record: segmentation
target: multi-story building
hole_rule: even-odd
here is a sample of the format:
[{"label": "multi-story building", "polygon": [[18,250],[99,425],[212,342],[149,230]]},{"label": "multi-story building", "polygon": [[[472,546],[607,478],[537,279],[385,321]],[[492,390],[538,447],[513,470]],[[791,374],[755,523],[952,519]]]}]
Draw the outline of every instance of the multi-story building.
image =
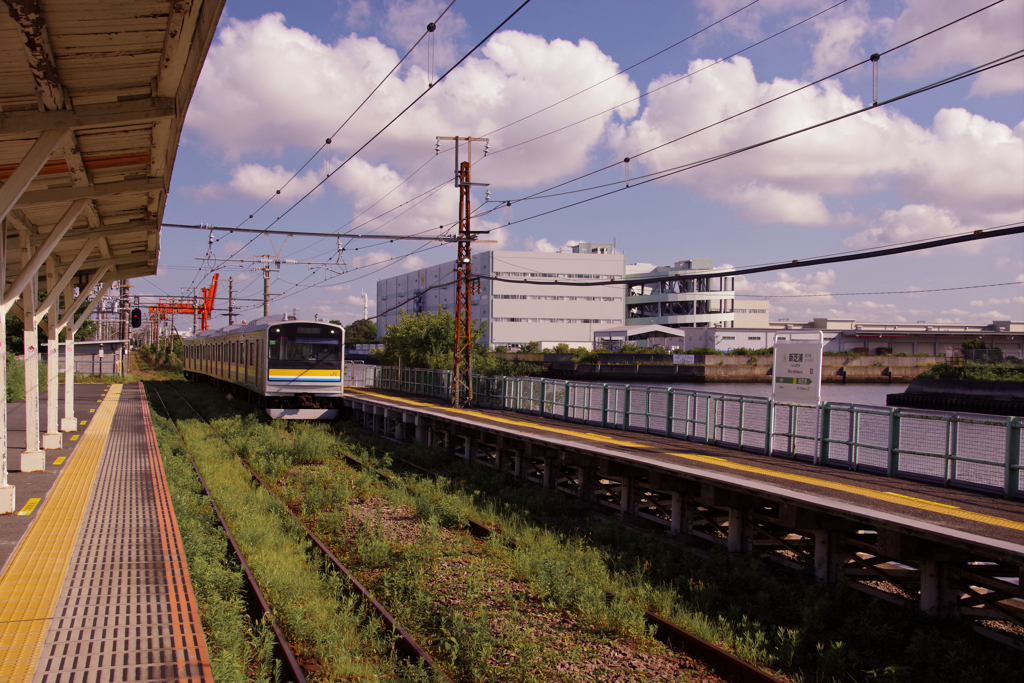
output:
[{"label": "multi-story building", "polygon": [[[604,286],[580,287],[575,284],[614,278],[621,282],[624,272],[624,256],[616,254],[612,245],[581,243],[570,251],[546,252],[489,251],[472,256],[472,272],[481,276],[479,292],[472,294],[471,303],[473,320],[487,322],[486,332],[481,342],[490,346],[506,346],[513,349],[534,341],[548,349],[561,342],[591,348],[594,330],[622,323],[623,286],[618,282]],[[387,325],[396,323],[400,313],[436,312],[438,308],[454,313],[455,297],[455,262],[450,262],[377,281],[378,338],[383,338]]]},{"label": "multi-story building", "polygon": [[[628,271],[624,321],[627,326],[638,325],[659,325],[667,327],[733,327],[734,321],[735,277],[715,275],[728,269],[715,269],[711,258],[699,258],[676,262],[674,266],[662,266],[642,273],[636,264],[628,267]],[[631,279],[648,279],[664,275],[665,280],[629,285]],[[690,276],[685,279],[674,279],[680,276]]]}]

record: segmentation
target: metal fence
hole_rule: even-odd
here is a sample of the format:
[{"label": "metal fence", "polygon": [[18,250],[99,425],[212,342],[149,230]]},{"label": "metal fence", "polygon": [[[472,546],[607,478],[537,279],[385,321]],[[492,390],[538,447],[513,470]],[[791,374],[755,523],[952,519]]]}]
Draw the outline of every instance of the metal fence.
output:
[{"label": "metal fence", "polygon": [[[1024,419],[827,402],[819,406],[782,403],[771,399],[671,388],[576,382],[538,378],[473,376],[473,405],[544,416],[578,423],[649,433],[851,469],[934,482],[945,486],[1000,491],[1008,498],[1021,497],[1024,490],[1024,468],[1020,465]],[[348,386],[361,386],[445,399],[450,396],[451,372],[365,365],[359,379],[346,380]]]}]

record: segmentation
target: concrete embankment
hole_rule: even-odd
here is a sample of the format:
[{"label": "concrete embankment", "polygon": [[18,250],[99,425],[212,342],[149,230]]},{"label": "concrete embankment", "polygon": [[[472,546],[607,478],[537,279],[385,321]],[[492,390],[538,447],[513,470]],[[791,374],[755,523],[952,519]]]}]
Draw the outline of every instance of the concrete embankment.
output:
[{"label": "concrete embankment", "polygon": [[[546,376],[557,379],[602,382],[621,382],[640,381],[693,383],[771,383],[772,358],[768,356],[753,357],[735,356],[696,356],[694,365],[673,365],[670,356],[647,356],[643,362],[606,362],[591,364],[568,362],[548,362],[549,371]],[[825,358],[822,374],[822,383],[909,383],[933,364],[945,360],[940,358],[831,356]],[[539,358],[531,362],[543,362]],[[657,358],[653,363],[647,360]]]}]

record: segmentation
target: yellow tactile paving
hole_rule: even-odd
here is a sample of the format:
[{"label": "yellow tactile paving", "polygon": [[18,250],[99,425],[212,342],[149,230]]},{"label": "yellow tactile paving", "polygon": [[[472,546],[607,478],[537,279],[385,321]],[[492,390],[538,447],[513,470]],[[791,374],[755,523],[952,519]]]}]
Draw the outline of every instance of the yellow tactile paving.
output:
[{"label": "yellow tactile paving", "polygon": [[112,388],[87,429],[73,457],[56,481],[51,492],[0,577],[0,683],[22,683],[30,680],[36,667],[49,624],[56,606],[96,474],[109,434],[121,387],[117,385]]},{"label": "yellow tactile paving", "polygon": [[[571,436],[577,438],[625,447],[659,451],[668,455],[738,471],[835,490],[947,516],[1017,530],[1024,531],[1024,523],[984,514],[972,512],[948,505],[903,495],[860,487],[792,473],[784,473],[769,469],[737,463],[718,457],[664,450],[659,447],[607,436],[505,418],[478,412],[451,408],[388,395],[377,395],[392,401],[463,415],[470,415],[495,422]],[[376,395],[372,392],[349,389],[350,392]]]}]

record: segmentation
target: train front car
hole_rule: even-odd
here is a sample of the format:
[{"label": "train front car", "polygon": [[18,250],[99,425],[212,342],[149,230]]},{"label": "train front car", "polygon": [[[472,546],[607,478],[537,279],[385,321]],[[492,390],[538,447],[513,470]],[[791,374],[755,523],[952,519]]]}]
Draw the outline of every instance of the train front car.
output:
[{"label": "train front car", "polygon": [[266,412],[274,419],[332,419],[337,416],[343,393],[343,377],[344,328],[335,325],[313,322],[295,322],[289,321],[270,325],[267,331],[267,379],[265,397]]}]

